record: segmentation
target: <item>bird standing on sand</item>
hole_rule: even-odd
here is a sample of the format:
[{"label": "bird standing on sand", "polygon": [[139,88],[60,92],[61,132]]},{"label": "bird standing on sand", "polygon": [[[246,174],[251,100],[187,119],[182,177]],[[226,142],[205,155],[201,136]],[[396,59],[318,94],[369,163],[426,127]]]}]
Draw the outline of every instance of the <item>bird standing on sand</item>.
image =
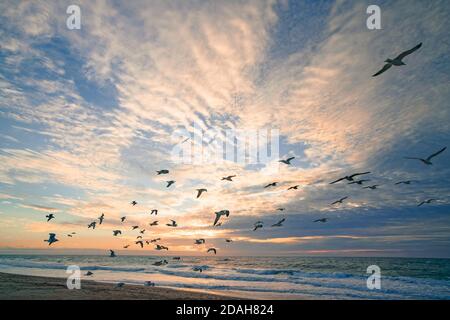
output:
[{"label": "bird standing on sand", "polygon": [[54,233],[49,233],[49,238],[48,240],[44,240],[44,242],[48,242],[49,245],[51,245],[51,244],[56,242],[60,240],[56,239],[56,234]]},{"label": "bird standing on sand", "polygon": [[231,179],[237,176],[235,175],[229,175],[231,176],[222,177],[222,179],[221,180],[234,181]]},{"label": "bird standing on sand", "polygon": [[207,192],[207,189],[203,188],[199,189],[195,189],[197,190],[197,194],[196,198],[199,198],[203,192]]},{"label": "bird standing on sand", "polygon": [[116,255],[114,251],[110,249],[109,252],[110,250],[110,256],[108,257],[116,257]]},{"label": "bird standing on sand", "polygon": [[170,224],[166,224],[166,226],[173,227],[177,227],[178,226],[175,220],[169,220],[173,222]]},{"label": "bird standing on sand", "polygon": [[296,158],[295,157],[291,157],[285,160],[281,159],[283,160],[279,160],[279,162],[289,165],[290,165],[292,160]]},{"label": "bird standing on sand", "polygon": [[334,184],[343,180],[352,181],[354,181],[354,177],[359,176],[357,175],[361,175],[370,174],[372,172],[364,172],[362,173],[357,173],[340,178],[330,183],[330,184]]},{"label": "bird standing on sand", "polygon": [[171,180],[165,182],[168,184],[166,186],[166,188],[168,188],[177,181]]},{"label": "bird standing on sand", "polygon": [[215,254],[217,253],[217,250],[214,248],[209,248],[207,251],[207,253],[212,252]]},{"label": "bird standing on sand", "polygon": [[51,214],[46,215],[45,217],[47,218],[47,222],[48,222],[53,219],[55,218],[53,214],[49,213]]},{"label": "bird standing on sand", "polygon": [[282,219],[276,223],[271,226],[272,227],[281,227],[283,222],[287,219],[284,218]]},{"label": "bird standing on sand", "polygon": [[389,69],[394,65],[395,66],[401,66],[406,65],[402,60],[403,58],[419,49],[422,45],[422,43],[420,43],[411,49],[403,52],[393,59],[386,59],[384,62],[386,63],[381,70],[380,70],[376,73],[371,76],[375,77],[383,73]]},{"label": "bird standing on sand", "polygon": [[342,204],[344,200],[348,198],[348,196],[344,196],[346,197],[340,198],[340,199],[335,201],[332,203],[330,204],[332,205],[337,204],[339,204],[337,203]]},{"label": "bird standing on sand", "polygon": [[220,217],[224,215],[227,217],[228,217],[230,213],[229,210],[220,210],[222,211],[215,212],[216,217],[214,222],[213,226],[216,226],[219,221]]},{"label": "bird standing on sand", "polygon": [[427,165],[432,165],[431,159],[446,150],[446,147],[445,147],[431,155],[424,159],[423,158],[413,157],[405,157],[405,159],[419,160],[420,161]]}]

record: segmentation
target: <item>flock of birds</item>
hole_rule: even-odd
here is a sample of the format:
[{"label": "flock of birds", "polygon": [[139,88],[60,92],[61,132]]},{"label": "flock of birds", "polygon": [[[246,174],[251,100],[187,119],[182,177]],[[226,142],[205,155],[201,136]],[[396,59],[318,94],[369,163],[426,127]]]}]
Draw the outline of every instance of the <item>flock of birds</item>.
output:
[{"label": "flock of birds", "polygon": [[[161,238],[147,239],[142,239],[147,229],[142,229],[137,225],[131,226],[131,231],[139,230],[139,234],[133,243],[143,249],[145,245],[155,245],[154,249],[159,251],[164,250],[169,251],[168,247],[161,244]],[[376,184],[364,186],[370,179],[358,179],[359,177],[368,175],[372,172],[367,171],[355,173],[342,177],[331,182],[328,184],[334,184],[345,181],[350,184],[364,185],[363,189],[376,190],[380,185]],[[417,50],[423,45],[420,43],[414,47],[400,54],[396,58],[385,60],[385,64],[381,70],[372,75],[374,77],[378,76],[394,66],[401,66],[405,65],[403,59]],[[432,165],[432,159],[446,150],[445,147],[425,158],[413,157],[406,157],[406,159],[417,160],[426,165]],[[230,217],[230,210],[222,210],[214,213],[215,218],[212,224],[213,227],[221,226],[223,217]],[[95,229],[99,224],[101,226],[106,216],[102,213],[98,219],[87,224],[88,229]],[[50,233],[48,240],[44,240],[50,245],[58,241],[55,233]],[[350,196],[345,196],[331,203],[332,206],[343,204]],[[255,231],[264,227],[263,221],[258,221],[253,225],[252,230]],[[196,196],[197,199],[209,190],[205,188],[198,188]],[[286,165],[291,165],[291,161],[296,157],[290,157],[278,161]],[[170,223],[166,223],[167,227],[174,228],[178,227],[178,222],[170,219]],[[222,177],[222,181],[232,182],[236,175],[231,175]],[[202,238],[194,240],[194,245],[204,245],[207,241]],[[437,200],[435,199],[425,199],[418,204],[419,207]],[[270,226],[272,227],[282,227],[286,219],[282,219]],[[170,173],[168,169],[157,170],[157,175],[166,175]],[[407,185],[412,184],[413,180],[397,181],[395,185],[405,184]],[[279,182],[275,181],[265,185],[264,188],[272,188],[277,186]],[[205,249],[207,253],[217,254],[217,248],[211,247]],[[169,188],[175,184],[176,180],[167,180],[165,188]],[[160,266],[168,264],[166,259],[154,263],[155,266]],[[122,230],[116,229],[112,231],[114,237],[122,235]],[[330,219],[325,217],[312,221],[324,223]],[[48,222],[56,217],[51,213],[46,216]],[[288,190],[297,190],[301,185],[289,186]],[[150,215],[158,216],[158,209],[152,209]],[[114,250],[110,250],[109,257],[113,258],[117,256]],[[150,227],[158,225],[159,221],[155,220],[149,224]],[[192,270],[202,272],[203,267],[194,267]],[[119,219],[122,225],[128,217],[124,216]],[[134,199],[130,204],[134,207],[139,204]],[[233,242],[233,239],[224,239],[228,243]],[[72,237],[77,233],[73,232],[67,237]],[[126,249],[130,247],[129,243],[122,248]],[[94,274],[89,271],[86,275],[90,276]],[[148,282],[146,285],[152,286],[154,283]],[[286,208],[278,208],[279,211],[284,211]],[[174,260],[180,260],[180,257],[173,257]],[[118,286],[123,286],[123,283],[119,283]]]}]

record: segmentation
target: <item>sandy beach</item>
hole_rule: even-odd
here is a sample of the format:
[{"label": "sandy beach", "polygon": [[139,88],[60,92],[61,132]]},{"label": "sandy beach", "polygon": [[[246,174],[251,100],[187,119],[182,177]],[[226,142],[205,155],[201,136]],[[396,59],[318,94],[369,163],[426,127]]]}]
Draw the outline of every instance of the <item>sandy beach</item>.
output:
[{"label": "sandy beach", "polygon": [[156,287],[147,287],[136,285],[126,285],[121,288],[116,288],[115,284],[101,283],[90,280],[82,280],[80,290],[69,290],[66,286],[66,279],[45,277],[30,276],[0,273],[0,300],[19,300],[23,299],[28,300],[217,300],[234,299],[234,298],[206,293]]}]

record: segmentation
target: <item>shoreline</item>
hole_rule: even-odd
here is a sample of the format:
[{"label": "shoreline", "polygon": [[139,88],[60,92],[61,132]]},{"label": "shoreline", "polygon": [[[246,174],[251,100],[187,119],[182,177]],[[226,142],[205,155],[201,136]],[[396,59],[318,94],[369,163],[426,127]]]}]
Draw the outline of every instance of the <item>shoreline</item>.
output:
[{"label": "shoreline", "polygon": [[118,288],[112,283],[97,282],[93,280],[81,280],[81,289],[77,289],[69,290],[66,285],[66,278],[47,277],[24,275],[20,275],[0,272],[0,300],[235,300],[240,298],[198,291],[168,288],[162,287],[146,287],[142,285],[126,284],[122,288]]}]

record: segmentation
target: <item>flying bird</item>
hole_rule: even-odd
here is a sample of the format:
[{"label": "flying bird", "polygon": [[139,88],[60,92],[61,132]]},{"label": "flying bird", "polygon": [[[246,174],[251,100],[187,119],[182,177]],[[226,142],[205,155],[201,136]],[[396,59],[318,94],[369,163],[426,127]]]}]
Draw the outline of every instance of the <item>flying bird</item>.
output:
[{"label": "flying bird", "polygon": [[207,251],[207,253],[212,252],[214,252],[215,255],[217,253],[217,250],[214,248],[209,248]]},{"label": "flying bird", "polygon": [[168,250],[168,247],[161,245],[157,244],[155,248],[157,250]]},{"label": "flying bird", "polygon": [[56,239],[56,234],[54,233],[49,233],[49,238],[48,240],[44,240],[44,242],[48,242],[49,246],[53,243],[57,242],[58,241],[60,240]]},{"label": "flying bird", "polygon": [[116,257],[116,255],[114,251],[113,250],[109,250],[110,252],[110,256],[108,257]]},{"label": "flying bird", "polygon": [[312,222],[319,222],[324,223],[328,221],[330,219],[326,218],[323,218],[315,220]]},{"label": "flying bird", "polygon": [[284,218],[282,219],[276,223],[271,226],[272,227],[281,227],[283,222],[287,219]]},{"label": "flying bird", "polygon": [[358,176],[359,175],[369,174],[372,172],[364,172],[362,173],[357,173],[347,176],[340,178],[330,183],[330,184],[334,184],[343,180],[352,181],[354,181],[354,177]]},{"label": "flying bird", "polygon": [[222,211],[215,212],[216,217],[214,222],[213,226],[216,226],[219,221],[220,217],[226,215],[224,216],[228,217],[230,213],[229,210],[220,210]]},{"label": "flying bird", "polygon": [[233,242],[233,240],[231,239],[225,239],[226,242],[229,243]]},{"label": "flying bird", "polygon": [[137,205],[137,202],[133,200],[131,203],[132,207],[133,206]]},{"label": "flying bird", "polygon": [[144,234],[146,230],[145,229],[141,229],[143,230],[140,230],[140,234]]},{"label": "flying bird", "polygon": [[121,230],[113,230],[113,235],[116,236],[120,234],[122,234]]},{"label": "flying bird", "polygon": [[196,239],[195,242],[196,245],[204,244],[205,243],[205,239]]},{"label": "flying bird", "polygon": [[284,208],[277,208],[278,211],[284,211],[286,209]]},{"label": "flying bird", "polygon": [[164,169],[162,170],[156,171],[157,173],[157,175],[166,174],[170,173],[169,172],[169,170]]},{"label": "flying bird", "polygon": [[419,207],[425,204],[429,204],[434,201],[436,201],[436,199],[429,199],[425,200],[419,203],[418,206]]},{"label": "flying bird", "polygon": [[178,226],[175,220],[169,220],[173,222],[170,224],[166,224],[166,226],[173,227],[177,227]]},{"label": "flying bird", "polygon": [[394,184],[397,185],[403,184],[410,185],[413,181],[411,180],[408,180],[404,181],[400,181]]},{"label": "flying bird", "polygon": [[126,249],[130,246],[128,245],[123,246],[124,249]]},{"label": "flying bird", "polygon": [[369,189],[373,190],[378,189],[376,188],[380,186],[378,185],[373,185],[371,186],[367,186],[362,188],[365,189]]},{"label": "flying bird", "polygon": [[393,59],[386,59],[384,62],[386,63],[381,70],[380,70],[376,73],[371,76],[375,77],[383,73],[389,69],[394,65],[395,66],[401,66],[406,65],[402,60],[403,58],[419,49],[422,45],[422,43],[420,43],[411,49],[403,52]]},{"label": "flying bird", "polygon": [[235,175],[229,175],[231,176],[222,177],[222,179],[221,180],[234,181],[231,179],[237,176]]},{"label": "flying bird", "polygon": [[104,214],[102,213],[100,217],[98,218],[100,226],[103,222],[104,218]]},{"label": "flying bird", "polygon": [[140,227],[138,226],[132,226],[132,230],[138,229]]},{"label": "flying bird", "polygon": [[45,216],[47,218],[47,222],[48,222],[56,217],[54,217],[54,214],[53,214],[49,214]]},{"label": "flying bird", "polygon": [[140,245],[142,249],[144,246],[143,241],[141,240],[137,241],[135,243]]},{"label": "flying bird", "polygon": [[362,180],[357,180],[347,183],[350,184],[356,184],[361,185],[365,182],[371,181],[367,179],[360,179]]},{"label": "flying bird", "polygon": [[95,229],[96,225],[96,222],[94,221],[92,222],[88,225],[88,229],[91,228]]},{"label": "flying bird", "polygon": [[126,218],[125,216],[124,216],[120,218],[122,223],[123,222],[124,222]]},{"label": "flying bird", "polygon": [[157,215],[158,214],[158,210],[156,209],[152,209],[150,215],[154,214]]},{"label": "flying bird", "polygon": [[150,240],[151,243],[154,243],[160,240],[161,240],[161,238],[158,238]]},{"label": "flying bird", "polygon": [[344,200],[348,198],[348,196],[344,196],[346,197],[340,198],[340,199],[335,201],[332,203],[330,204],[333,205],[338,203],[342,204]]},{"label": "flying bird", "polygon": [[427,165],[432,165],[431,159],[446,150],[446,147],[445,147],[441,149],[440,150],[424,159],[423,158],[411,157],[405,157],[405,159],[410,159],[423,161],[422,162]]},{"label": "flying bird", "polygon": [[177,181],[171,180],[168,181],[166,181],[167,185],[166,188],[168,188]]},{"label": "flying bird", "polygon": [[296,186],[292,186],[287,189],[288,190],[295,190],[293,189],[297,190],[300,185],[294,185]]},{"label": "flying bird", "polygon": [[260,221],[259,221],[255,223],[254,226],[254,227],[253,231],[257,231],[256,230],[263,227],[263,223]]},{"label": "flying bird", "polygon": [[279,160],[279,162],[289,165],[290,165],[292,160],[296,158],[295,157],[291,157],[285,160],[281,159],[283,160]]},{"label": "flying bird", "polygon": [[195,198],[199,198],[203,192],[207,192],[207,189],[203,188],[199,189],[195,189],[197,190],[197,197]]},{"label": "flying bird", "polygon": [[148,225],[152,226],[157,226],[158,225],[158,221],[154,221]]},{"label": "flying bird", "polygon": [[266,188],[271,187],[275,187],[278,183],[279,182],[274,182],[270,183],[263,187]]},{"label": "flying bird", "polygon": [[142,239],[144,237],[140,236],[137,236],[136,239]]}]

